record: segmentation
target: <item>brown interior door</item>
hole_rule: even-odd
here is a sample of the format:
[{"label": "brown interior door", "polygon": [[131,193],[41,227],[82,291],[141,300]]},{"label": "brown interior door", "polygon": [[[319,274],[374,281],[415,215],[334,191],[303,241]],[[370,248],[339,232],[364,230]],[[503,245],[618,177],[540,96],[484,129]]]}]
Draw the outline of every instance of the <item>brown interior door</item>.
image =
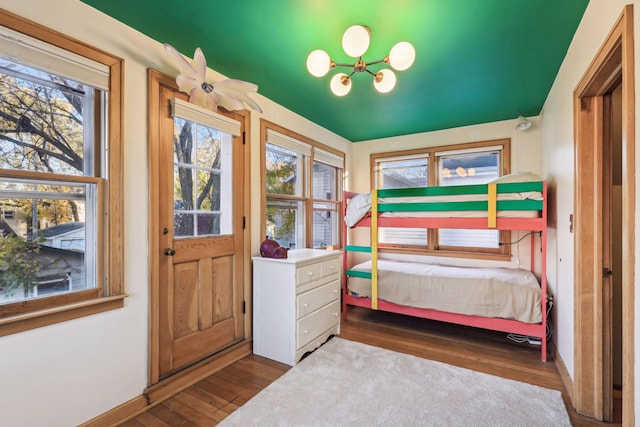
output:
[{"label": "brown interior door", "polygon": [[162,378],[227,347],[243,339],[243,267],[242,263],[243,243],[243,214],[242,179],[243,151],[241,138],[170,114],[170,101],[177,93],[164,87],[160,95],[160,105],[167,110],[160,118],[159,213],[159,248],[161,252],[159,262],[159,373]]}]

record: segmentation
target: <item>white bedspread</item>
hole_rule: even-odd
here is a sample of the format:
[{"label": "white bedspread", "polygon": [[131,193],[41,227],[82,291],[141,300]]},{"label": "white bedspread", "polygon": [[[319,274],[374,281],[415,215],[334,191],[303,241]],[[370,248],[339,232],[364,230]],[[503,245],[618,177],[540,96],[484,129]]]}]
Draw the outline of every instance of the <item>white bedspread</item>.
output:
[{"label": "white bedspread", "polygon": [[[528,323],[538,323],[542,321],[541,304],[541,289],[536,277],[529,271],[520,269],[498,268],[476,268],[456,267],[410,262],[378,260],[378,295],[380,299],[402,305],[462,314],[513,319]],[[370,297],[371,280],[355,277],[348,277],[349,291],[360,296]],[[352,268],[352,270],[371,271],[371,262],[367,261]]]}]

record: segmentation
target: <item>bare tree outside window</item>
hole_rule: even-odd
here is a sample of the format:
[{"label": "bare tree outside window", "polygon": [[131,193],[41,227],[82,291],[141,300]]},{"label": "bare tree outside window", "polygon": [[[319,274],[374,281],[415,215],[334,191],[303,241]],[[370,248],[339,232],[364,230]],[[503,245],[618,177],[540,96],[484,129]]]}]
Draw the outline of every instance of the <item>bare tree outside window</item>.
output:
[{"label": "bare tree outside window", "polygon": [[225,227],[222,220],[224,215],[230,216],[231,212],[222,211],[222,201],[223,187],[226,183],[224,175],[230,176],[231,164],[231,150],[232,140],[230,135],[213,128],[176,117],[174,121],[175,128],[174,137],[174,231],[176,237],[189,237],[217,235],[230,233],[230,230]]},{"label": "bare tree outside window", "polygon": [[[3,253],[3,261],[0,265],[0,303],[18,287],[24,288],[26,297],[32,288],[36,287],[42,277],[47,276],[48,280],[57,275],[66,277],[71,289],[70,277],[74,277],[79,288],[94,286],[86,281],[84,263],[87,211],[85,185],[66,184],[59,176],[91,176],[93,172],[93,158],[86,158],[87,147],[93,145],[93,126],[96,120],[94,109],[94,97],[100,96],[100,92],[86,85],[0,58],[0,169],[38,172],[42,178],[34,179],[0,178],[0,204],[13,207],[14,218],[4,219],[4,232],[0,237],[0,249]],[[82,234],[81,241],[72,254],[66,254],[53,232]],[[66,224],[79,224],[72,228]],[[25,273],[16,274],[18,270]]]},{"label": "bare tree outside window", "polygon": [[295,248],[297,243],[297,231],[302,213],[302,202],[289,197],[300,197],[298,165],[300,161],[298,153],[268,144],[267,143],[266,158],[266,187],[267,199],[266,216],[268,237],[278,241],[281,246]]}]

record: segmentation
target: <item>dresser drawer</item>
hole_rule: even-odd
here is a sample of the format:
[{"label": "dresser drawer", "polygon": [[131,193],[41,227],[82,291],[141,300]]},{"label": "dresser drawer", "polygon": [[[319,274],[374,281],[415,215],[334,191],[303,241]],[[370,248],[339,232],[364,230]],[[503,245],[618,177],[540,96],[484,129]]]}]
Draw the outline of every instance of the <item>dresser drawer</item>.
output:
[{"label": "dresser drawer", "polygon": [[322,274],[322,268],[321,263],[313,263],[315,264],[310,264],[299,267],[296,271],[296,281],[298,286],[302,285],[317,279],[321,278]]},{"label": "dresser drawer", "polygon": [[321,263],[321,273],[323,277],[329,276],[330,275],[339,274],[341,270],[340,269],[341,261],[338,257],[325,261]]},{"label": "dresser drawer", "polygon": [[340,311],[340,301],[337,300],[304,317],[297,321],[297,344],[296,349],[299,349],[324,332],[339,323]]},{"label": "dresser drawer", "polygon": [[340,292],[340,280],[335,280],[327,284],[303,293],[297,296],[297,318],[301,318],[321,307],[339,298]]}]

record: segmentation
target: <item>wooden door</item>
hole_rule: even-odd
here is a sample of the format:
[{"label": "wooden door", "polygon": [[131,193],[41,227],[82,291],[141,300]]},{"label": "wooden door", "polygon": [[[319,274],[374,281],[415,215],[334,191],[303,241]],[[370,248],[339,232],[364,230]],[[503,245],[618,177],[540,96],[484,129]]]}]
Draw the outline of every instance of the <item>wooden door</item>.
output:
[{"label": "wooden door", "polygon": [[[601,267],[602,275],[601,279],[603,328],[602,332],[603,394],[603,421],[613,422],[613,361],[612,357],[613,351],[613,254],[613,226],[612,222],[613,214],[612,194],[613,190],[613,145],[612,122],[612,96],[609,92],[602,97],[602,144],[600,148],[602,152],[596,154],[600,164],[594,172],[600,174],[602,186],[599,197],[597,208],[600,214],[601,225],[599,229],[601,246]],[[614,274],[620,274],[619,270]]]},{"label": "wooden door", "polygon": [[243,339],[243,195],[243,149],[242,138],[219,130],[170,115],[170,99],[180,95],[170,88],[161,88],[159,97],[161,112],[159,122],[158,211],[159,271],[158,311],[159,321],[159,378],[165,377],[229,346]]},{"label": "wooden door", "polygon": [[[575,342],[572,402],[578,413],[602,420],[611,417],[611,355],[609,342],[611,333],[609,276],[610,262],[610,225],[612,220],[609,210],[603,212],[603,206],[610,203],[609,196],[604,193],[609,191],[611,176],[603,174],[610,162],[606,157],[611,155],[603,150],[610,139],[609,118],[610,94],[621,83],[622,101],[621,191],[622,207],[621,212],[622,292],[622,383],[623,390],[622,425],[631,425],[635,419],[634,392],[635,377],[634,360],[635,339],[634,324],[635,276],[635,235],[636,201],[635,109],[633,5],[626,5],[621,16],[589,66],[574,92],[575,201],[574,276],[574,296]],[[566,375],[565,384],[571,388],[571,379]]]}]

